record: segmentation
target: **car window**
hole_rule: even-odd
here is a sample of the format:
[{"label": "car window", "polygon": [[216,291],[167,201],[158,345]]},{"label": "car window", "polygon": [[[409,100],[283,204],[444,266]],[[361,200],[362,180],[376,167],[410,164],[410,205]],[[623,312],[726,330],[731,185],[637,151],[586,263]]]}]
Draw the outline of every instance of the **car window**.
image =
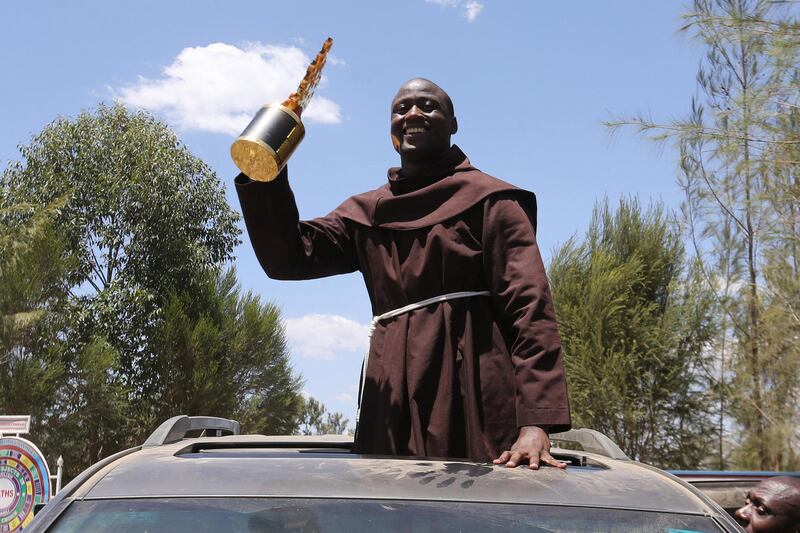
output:
[{"label": "car window", "polygon": [[74,502],[49,531],[60,533],[111,531],[115,533],[176,533],[235,532],[350,533],[385,531],[402,533],[499,532],[565,532],[584,531],[684,533],[721,531],[711,519],[692,515],[590,508],[476,503],[300,499],[230,498],[177,498],[173,499],[102,500]]}]

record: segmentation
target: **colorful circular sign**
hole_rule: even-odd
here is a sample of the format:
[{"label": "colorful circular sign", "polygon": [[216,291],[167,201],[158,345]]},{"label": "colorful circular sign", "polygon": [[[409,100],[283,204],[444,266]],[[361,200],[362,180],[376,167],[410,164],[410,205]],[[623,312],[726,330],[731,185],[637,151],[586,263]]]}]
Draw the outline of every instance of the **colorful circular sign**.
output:
[{"label": "colorful circular sign", "polygon": [[50,499],[50,472],[42,453],[33,443],[21,438],[5,437],[0,439],[0,533],[9,533],[23,530],[33,518],[34,505],[46,502]]}]

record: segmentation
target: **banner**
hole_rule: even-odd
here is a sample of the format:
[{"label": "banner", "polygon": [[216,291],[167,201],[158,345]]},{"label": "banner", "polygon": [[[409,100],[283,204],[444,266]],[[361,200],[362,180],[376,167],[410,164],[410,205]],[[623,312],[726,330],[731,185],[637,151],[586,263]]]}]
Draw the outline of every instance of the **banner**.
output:
[{"label": "banner", "polygon": [[0,437],[3,434],[17,434],[28,433],[30,426],[30,415],[0,415]]}]

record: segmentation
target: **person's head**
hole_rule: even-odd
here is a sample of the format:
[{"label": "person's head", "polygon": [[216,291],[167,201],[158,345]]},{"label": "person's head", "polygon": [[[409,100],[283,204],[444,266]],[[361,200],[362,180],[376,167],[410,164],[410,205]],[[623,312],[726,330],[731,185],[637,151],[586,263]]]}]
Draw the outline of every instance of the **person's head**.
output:
[{"label": "person's head", "polygon": [[737,520],[748,533],[796,533],[800,531],[800,479],[786,476],[781,476],[767,479],[761,482],[748,493],[745,505],[736,511],[735,516]]},{"label": "person's head", "polygon": [[456,133],[458,127],[452,102],[446,92],[433,82],[423,78],[414,78],[403,84],[393,99],[391,106],[391,122],[390,131],[393,145],[400,155],[404,165],[410,163],[417,165],[435,161],[450,149],[450,136]]}]

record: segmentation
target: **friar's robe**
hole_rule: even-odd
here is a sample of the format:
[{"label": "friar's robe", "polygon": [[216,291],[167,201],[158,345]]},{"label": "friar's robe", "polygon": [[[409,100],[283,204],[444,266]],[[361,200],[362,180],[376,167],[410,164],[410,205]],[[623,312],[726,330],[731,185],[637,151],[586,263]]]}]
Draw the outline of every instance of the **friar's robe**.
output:
[{"label": "friar's robe", "polygon": [[390,169],[387,185],[349,199],[325,217],[301,222],[285,171],[270,183],[252,182],[243,174],[236,178],[237,189],[249,236],[261,265],[271,278],[293,280],[315,278],[359,270],[364,277],[375,316],[435,296],[461,291],[489,291],[491,296],[478,296],[435,304],[379,323],[372,338],[355,447],[361,453],[467,458],[481,462],[496,457],[515,442],[521,425],[539,425],[552,432],[570,429],[570,420],[561,349],[549,287],[535,237],[536,205],[535,195],[478,171],[455,145],[441,162],[422,178],[406,179],[398,169]]}]

